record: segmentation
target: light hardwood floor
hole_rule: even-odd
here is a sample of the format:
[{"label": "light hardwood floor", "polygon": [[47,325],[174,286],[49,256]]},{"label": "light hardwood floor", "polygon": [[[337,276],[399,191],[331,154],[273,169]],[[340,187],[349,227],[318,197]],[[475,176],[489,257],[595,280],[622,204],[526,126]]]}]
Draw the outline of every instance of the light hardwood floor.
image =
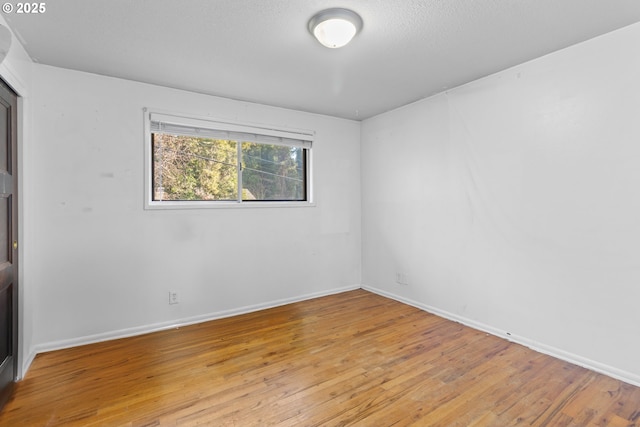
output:
[{"label": "light hardwood floor", "polygon": [[13,396],[0,416],[0,426],[187,426],[196,425],[225,426],[493,426],[636,426],[640,421],[640,389],[416,309],[362,290],[358,290],[182,328],[38,355],[25,379],[18,384]]}]

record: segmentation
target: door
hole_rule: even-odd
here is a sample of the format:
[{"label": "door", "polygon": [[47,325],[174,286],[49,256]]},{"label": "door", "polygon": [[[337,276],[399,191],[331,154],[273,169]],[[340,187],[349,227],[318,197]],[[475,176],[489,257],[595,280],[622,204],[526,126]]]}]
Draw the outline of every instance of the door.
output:
[{"label": "door", "polygon": [[17,373],[17,272],[17,164],[17,95],[0,79],[0,408],[5,404],[11,393]]}]

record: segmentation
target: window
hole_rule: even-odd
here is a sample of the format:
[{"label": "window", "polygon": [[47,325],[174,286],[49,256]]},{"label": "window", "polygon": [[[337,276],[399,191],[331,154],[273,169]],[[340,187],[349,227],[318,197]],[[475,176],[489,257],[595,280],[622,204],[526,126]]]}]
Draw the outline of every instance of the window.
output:
[{"label": "window", "polygon": [[170,208],[263,205],[309,205],[311,201],[310,170],[313,133],[302,131],[275,129],[264,126],[251,126],[145,112],[147,143],[147,191],[146,204],[148,208],[166,207]]}]

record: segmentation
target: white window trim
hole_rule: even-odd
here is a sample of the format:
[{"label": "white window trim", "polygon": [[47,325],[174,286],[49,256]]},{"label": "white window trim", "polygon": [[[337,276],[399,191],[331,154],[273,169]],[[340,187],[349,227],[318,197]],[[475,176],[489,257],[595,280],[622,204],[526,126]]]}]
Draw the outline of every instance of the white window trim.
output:
[{"label": "white window trim", "polygon": [[310,146],[303,146],[308,149],[306,158],[307,178],[307,201],[194,201],[153,201],[153,196],[152,161],[153,161],[151,136],[152,132],[151,125],[152,119],[188,126],[246,132],[252,130],[262,135],[284,138],[291,137],[313,141],[316,132],[306,130],[268,126],[261,124],[240,123],[214,119],[210,117],[200,117],[192,115],[168,112],[161,110],[143,108],[144,120],[144,210],[189,209],[197,209],[240,208],[244,209],[265,208],[311,207],[315,205],[313,194],[313,171],[312,150]]}]

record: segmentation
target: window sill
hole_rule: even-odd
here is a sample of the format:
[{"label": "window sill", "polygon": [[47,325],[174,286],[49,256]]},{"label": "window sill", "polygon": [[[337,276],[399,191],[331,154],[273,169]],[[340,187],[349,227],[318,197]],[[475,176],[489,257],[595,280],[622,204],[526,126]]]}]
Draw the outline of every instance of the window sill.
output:
[{"label": "window sill", "polygon": [[306,201],[294,202],[265,201],[259,202],[213,201],[147,201],[145,204],[145,210],[173,210],[196,209],[243,209],[266,208],[290,208],[315,207],[315,203]]}]

